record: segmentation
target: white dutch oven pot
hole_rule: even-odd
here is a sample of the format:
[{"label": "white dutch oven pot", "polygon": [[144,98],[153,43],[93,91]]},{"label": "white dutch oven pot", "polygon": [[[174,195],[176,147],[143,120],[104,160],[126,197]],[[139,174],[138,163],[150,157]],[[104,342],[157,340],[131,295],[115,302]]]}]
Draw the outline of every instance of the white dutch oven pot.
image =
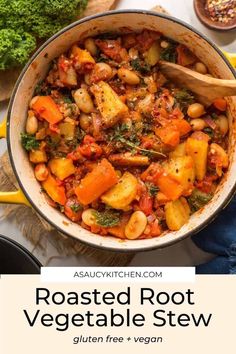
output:
[{"label": "white dutch oven pot", "polygon": [[[148,11],[130,10],[105,13],[83,19],[67,27],[52,37],[36,52],[19,77],[10,101],[7,119],[7,123],[3,123],[0,130],[1,137],[5,137],[5,127],[7,132],[8,149],[12,166],[21,190],[16,192],[0,193],[0,201],[7,203],[20,203],[32,206],[44,219],[61,232],[77,239],[92,246],[118,251],[140,251],[164,247],[181,240],[199,231],[212,221],[222,209],[228,204],[234,193],[236,186],[236,164],[235,137],[236,98],[229,98],[230,140],[230,166],[210,203],[202,210],[191,216],[190,221],[177,232],[168,232],[162,237],[143,240],[128,240],[122,241],[116,238],[96,235],[71,222],[62,214],[47,204],[43,195],[40,190],[40,185],[35,179],[33,169],[23,148],[20,141],[20,133],[24,130],[27,113],[27,109],[37,83],[44,78],[53,59],[69,49],[73,44],[82,38],[104,32],[119,31],[124,32],[128,30],[140,31],[144,28],[161,32],[166,36],[186,45],[200,60],[206,64],[212,74],[217,77],[227,79],[235,79],[236,75],[229,62],[217,47],[206,38],[188,25],[174,18]],[[236,65],[236,56],[226,54],[232,63]]]}]

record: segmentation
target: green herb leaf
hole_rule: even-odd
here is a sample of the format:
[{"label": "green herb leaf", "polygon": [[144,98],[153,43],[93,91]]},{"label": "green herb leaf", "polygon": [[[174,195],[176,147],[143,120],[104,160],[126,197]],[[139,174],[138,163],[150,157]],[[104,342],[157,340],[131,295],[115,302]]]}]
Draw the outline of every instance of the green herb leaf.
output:
[{"label": "green herb leaf", "polygon": [[109,209],[102,212],[96,211],[93,213],[96,220],[96,222],[99,226],[106,227],[110,227],[117,226],[120,222],[120,214],[119,212],[114,210]]},{"label": "green herb leaf", "polygon": [[149,194],[153,197],[156,196],[156,195],[159,190],[159,188],[155,185],[151,183],[146,183],[146,185],[148,189]]},{"label": "green herb leaf", "polygon": [[194,102],[194,98],[193,94],[189,91],[185,89],[184,89],[177,91],[175,94],[175,99],[181,110],[185,113],[186,113],[189,105],[190,105]]},{"label": "green herb leaf", "polygon": [[166,61],[176,63],[177,59],[177,55],[176,50],[177,44],[174,42],[168,42],[169,44],[167,48],[162,49],[161,53],[160,54],[160,59]]},{"label": "green herb leaf", "polygon": [[27,151],[37,150],[38,149],[40,145],[39,141],[37,141],[34,135],[32,135],[25,133],[21,133],[21,143],[22,145],[25,149]]},{"label": "green herb leaf", "polygon": [[84,209],[83,208],[80,204],[76,204],[76,203],[70,206],[70,207],[73,212],[76,213]]},{"label": "green herb leaf", "polygon": [[132,68],[137,71],[144,75],[150,73],[151,69],[151,67],[143,61],[142,61],[138,58],[137,58],[133,60],[132,59],[131,64]]},{"label": "green herb leaf", "polygon": [[188,198],[188,202],[192,211],[193,212],[194,212],[200,209],[212,199],[213,196],[214,195],[205,193],[196,188],[193,192],[191,196]]}]

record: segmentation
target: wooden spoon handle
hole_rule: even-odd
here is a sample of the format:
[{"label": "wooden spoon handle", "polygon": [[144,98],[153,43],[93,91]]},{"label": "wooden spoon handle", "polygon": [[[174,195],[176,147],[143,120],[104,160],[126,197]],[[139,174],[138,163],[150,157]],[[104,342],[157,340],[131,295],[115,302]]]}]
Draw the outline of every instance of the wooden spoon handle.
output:
[{"label": "wooden spoon handle", "polygon": [[201,101],[206,104],[210,104],[217,98],[236,95],[236,80],[225,80],[213,78],[206,75],[203,75],[185,67],[175,64],[167,62],[160,61],[160,68],[163,74],[170,79],[180,85],[187,88],[199,96]]}]

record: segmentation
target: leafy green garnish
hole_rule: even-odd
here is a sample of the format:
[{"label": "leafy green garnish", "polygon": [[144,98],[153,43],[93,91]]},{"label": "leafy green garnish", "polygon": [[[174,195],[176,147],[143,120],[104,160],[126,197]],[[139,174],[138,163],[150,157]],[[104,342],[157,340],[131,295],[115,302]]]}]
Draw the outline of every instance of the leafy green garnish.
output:
[{"label": "leafy green garnish", "polygon": [[63,99],[64,103],[71,104],[72,102],[71,98],[67,96],[64,96]]},{"label": "leafy green garnish", "polygon": [[155,185],[151,183],[146,183],[146,185],[148,189],[149,194],[153,197],[156,195],[159,190],[159,188]]},{"label": "leafy green garnish", "polygon": [[76,213],[82,210],[83,210],[83,208],[80,204],[76,203],[70,206],[70,207],[73,212]]},{"label": "leafy green garnish", "polygon": [[204,134],[205,132],[211,139],[214,135],[214,130],[209,127],[207,127],[203,129]]},{"label": "leafy green garnish", "polygon": [[110,141],[114,141],[118,142],[122,145],[130,150],[134,153],[139,152],[144,155],[151,157],[165,158],[167,156],[166,155],[160,152],[153,150],[146,149],[139,147],[140,143],[140,141],[137,135],[137,131],[136,131],[134,126],[129,127],[125,124],[117,125],[113,133],[110,137]]},{"label": "leafy green garnish", "polygon": [[194,190],[192,194],[188,199],[188,202],[192,211],[193,212],[194,212],[200,209],[211,200],[213,196],[212,194],[208,194],[203,192],[198,189],[194,189]]},{"label": "leafy green garnish", "polygon": [[175,99],[179,106],[181,110],[185,113],[187,112],[188,106],[192,104],[194,102],[194,98],[193,94],[189,91],[185,89],[184,89],[177,91],[175,94]]},{"label": "leafy green garnish", "polygon": [[25,150],[29,151],[36,150],[38,149],[40,145],[39,141],[37,141],[34,135],[32,135],[25,133],[21,133],[21,143]]},{"label": "leafy green garnish", "polygon": [[117,226],[120,222],[120,214],[119,212],[114,210],[109,209],[102,212],[96,211],[94,211],[93,215],[94,215],[96,222],[99,226],[106,227],[110,227]]},{"label": "leafy green garnish", "polygon": [[177,43],[174,42],[174,41],[168,42],[169,43],[168,47],[162,49],[160,55],[160,59],[166,61],[176,63],[177,59],[177,55],[176,51]]},{"label": "leafy green garnish", "polygon": [[151,69],[151,67],[143,61],[142,61],[138,58],[137,58],[133,60],[132,59],[131,64],[132,68],[137,71],[144,75],[150,73]]}]

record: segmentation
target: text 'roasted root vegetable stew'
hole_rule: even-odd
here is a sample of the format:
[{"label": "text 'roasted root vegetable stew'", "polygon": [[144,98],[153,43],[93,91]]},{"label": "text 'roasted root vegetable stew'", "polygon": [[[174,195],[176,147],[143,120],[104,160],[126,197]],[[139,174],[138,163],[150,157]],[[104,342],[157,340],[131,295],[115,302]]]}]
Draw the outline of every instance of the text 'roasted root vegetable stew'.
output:
[{"label": "text 'roasted root vegetable stew'", "polygon": [[34,165],[35,178],[41,183],[42,191],[50,205],[66,215],[69,219],[94,233],[106,236],[110,235],[129,240],[157,237],[167,230],[178,230],[189,220],[190,215],[209,202],[228,166],[227,144],[228,120],[226,116],[227,103],[223,98],[218,99],[208,108],[199,103],[192,93],[183,88],[178,88],[161,74],[158,67],[159,60],[171,61],[190,68],[204,75],[210,75],[206,66],[201,62],[184,46],[164,37],[160,33],[145,30],[140,33],[118,34],[103,34],[94,38],[88,38],[73,46],[69,51],[53,61],[47,77],[36,87],[34,96],[30,102],[25,131],[21,136],[22,145],[28,153],[30,162]]}]

